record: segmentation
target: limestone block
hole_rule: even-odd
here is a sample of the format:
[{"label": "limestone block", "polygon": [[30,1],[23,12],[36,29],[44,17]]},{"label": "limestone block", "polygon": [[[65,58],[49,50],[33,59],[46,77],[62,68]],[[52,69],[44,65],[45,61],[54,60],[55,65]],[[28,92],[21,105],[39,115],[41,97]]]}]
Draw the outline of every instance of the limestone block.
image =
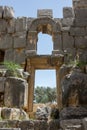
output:
[{"label": "limestone block", "polygon": [[3,108],[1,112],[1,117],[4,119],[10,119],[11,113],[11,108]]},{"label": "limestone block", "polygon": [[23,33],[16,37],[14,37],[14,48],[25,48],[26,46],[26,32],[23,32]]},{"label": "limestone block", "polygon": [[[1,113],[1,118],[2,118],[6,120],[11,120],[9,121],[8,122],[9,126],[11,127],[15,126],[18,122],[16,121],[21,120],[28,120],[29,118],[27,114],[24,110],[16,108],[11,108],[3,107]],[[15,122],[12,121],[13,119],[14,121]]]},{"label": "limestone block", "polygon": [[75,37],[75,46],[76,48],[85,49],[87,48],[87,37]]},{"label": "limestone block", "polygon": [[27,28],[29,31],[29,28],[32,22],[35,18],[31,17],[27,18]]},{"label": "limestone block", "polygon": [[9,20],[7,27],[7,32],[10,33],[14,33],[15,31],[15,24],[16,20],[17,19],[13,18]]},{"label": "limestone block", "polygon": [[3,17],[3,18],[8,19],[10,19],[14,17],[14,11],[12,7],[5,6],[4,8]]},{"label": "limestone block", "polygon": [[[71,128],[70,127],[74,128],[74,129],[75,130],[82,130],[80,129],[75,129],[75,128],[76,125],[78,127],[76,128],[81,127],[81,119],[71,119],[69,120],[61,120],[60,123],[60,127],[64,130]],[[69,130],[74,130],[72,129]]]},{"label": "limestone block", "polygon": [[5,86],[5,90],[4,101],[4,105],[8,107],[26,107],[27,105],[27,92],[28,86],[25,80],[24,80],[20,78],[12,77],[10,77],[6,79]]},{"label": "limestone block", "polygon": [[85,0],[73,0],[74,9],[75,8],[87,8],[87,1]]},{"label": "limestone block", "polygon": [[80,49],[78,49],[79,60],[82,62],[83,62],[87,63],[87,48],[86,50]]},{"label": "limestone block", "polygon": [[4,77],[0,77],[0,92],[4,92],[4,88],[5,78]]},{"label": "limestone block", "polygon": [[73,48],[66,48],[64,51],[64,56],[65,54],[64,59],[64,63],[70,64],[69,63],[71,62],[69,61],[73,61],[75,59],[76,55],[76,48],[71,49]]},{"label": "limestone block", "polygon": [[0,41],[0,49],[8,49],[12,48],[13,44],[13,40],[11,36],[8,34],[7,35],[1,36]]},{"label": "limestone block", "polygon": [[[86,106],[87,104],[87,82],[86,84],[87,80],[87,75],[85,73],[74,70],[73,72],[65,76],[63,80],[61,81],[62,91],[62,96],[63,94],[62,98],[62,102],[64,106],[72,106],[76,107],[74,106],[80,106],[78,105],[83,106],[83,105]],[[83,108],[79,109],[81,108],[76,108],[76,111],[75,112],[78,110],[78,112],[81,110],[81,113],[74,113],[77,115],[77,114],[83,114],[83,116],[85,112],[86,115],[85,108],[83,109]],[[72,112],[74,112],[73,110],[75,109],[71,109]],[[84,109],[84,112],[82,113],[82,112]],[[87,112],[87,109],[86,110]],[[72,116],[71,117],[72,119]]]},{"label": "limestone block", "polygon": [[78,6],[79,2],[79,0],[73,0],[73,6],[74,8]]},{"label": "limestone block", "polygon": [[48,128],[48,130],[59,130],[60,126],[59,120],[55,119],[57,120],[54,119],[50,121],[48,125],[49,125]]},{"label": "limestone block", "polygon": [[61,21],[63,27],[72,26],[74,23],[74,18],[63,18]]},{"label": "limestone block", "polygon": [[19,128],[0,128],[0,130],[22,130]]},{"label": "limestone block", "polygon": [[87,118],[85,118],[82,120],[83,128],[85,130],[87,129]]},{"label": "limestone block", "polygon": [[[78,125],[80,125],[80,120],[81,119],[87,117],[87,108],[85,107],[67,107],[63,109],[62,109],[60,113],[60,120],[71,120],[71,123]],[[74,119],[78,119],[79,119],[79,120],[76,120],[76,123],[75,121],[73,122],[73,120]],[[65,122],[64,125],[65,127]],[[70,122],[69,121],[69,123],[70,123]]]},{"label": "limestone block", "polygon": [[11,128],[16,128],[19,122],[19,120],[15,120],[11,119],[13,120],[8,120],[8,126]]},{"label": "limestone block", "polygon": [[85,36],[86,34],[86,29],[83,27],[71,27],[70,30],[70,35],[77,36]]},{"label": "limestone block", "polygon": [[25,63],[25,50],[23,49],[15,49],[14,52],[14,59],[15,63],[16,63],[20,64]]},{"label": "limestone block", "polygon": [[19,126],[18,127],[22,129],[20,130],[34,130],[34,125],[33,121],[29,120],[25,120],[27,121],[21,121],[19,122]]},{"label": "limestone block", "polygon": [[37,54],[36,50],[26,50],[25,53],[26,57],[33,56],[35,56]]},{"label": "limestone block", "polygon": [[5,52],[4,62],[5,61],[14,61],[14,50],[12,49],[7,49]]},{"label": "limestone block", "polygon": [[[34,120],[34,130],[38,130],[39,127],[39,130],[49,130],[48,127],[47,121],[43,120]],[[51,130],[51,129],[50,128],[50,130]],[[53,130],[53,129],[52,128],[52,130]],[[56,129],[55,128],[55,130],[56,130]]]},{"label": "limestone block", "polygon": [[17,18],[16,20],[15,31],[17,32],[26,31],[27,29],[27,21],[26,17],[21,17],[23,18]]},{"label": "limestone block", "polygon": [[64,7],[63,10],[63,18],[70,18],[74,17],[74,12],[72,8],[70,7]]},{"label": "limestone block", "polygon": [[76,16],[75,21],[75,25],[78,26],[86,26],[87,24],[87,8],[76,8],[75,11],[75,18]]},{"label": "limestone block", "polygon": [[0,128],[6,128],[8,126],[8,122],[6,121],[0,121]]},{"label": "limestone block", "polygon": [[54,33],[52,38],[53,40],[53,49],[56,50],[62,50],[62,41],[61,34],[55,33]]},{"label": "limestone block", "polygon": [[53,13],[51,9],[43,9],[41,10],[37,10],[37,17],[48,17],[53,18]]},{"label": "limestone block", "polygon": [[2,19],[0,19],[0,32],[6,32],[7,27],[7,23],[6,20]]},{"label": "limestone block", "polygon": [[74,38],[67,33],[63,33],[63,49],[70,48],[74,48]]},{"label": "limestone block", "polygon": [[3,10],[3,6],[0,6],[0,17],[2,20]]},{"label": "limestone block", "polygon": [[85,8],[77,8],[73,11],[75,11],[75,17],[78,19],[83,19],[83,21],[86,17],[87,19],[87,9]]}]

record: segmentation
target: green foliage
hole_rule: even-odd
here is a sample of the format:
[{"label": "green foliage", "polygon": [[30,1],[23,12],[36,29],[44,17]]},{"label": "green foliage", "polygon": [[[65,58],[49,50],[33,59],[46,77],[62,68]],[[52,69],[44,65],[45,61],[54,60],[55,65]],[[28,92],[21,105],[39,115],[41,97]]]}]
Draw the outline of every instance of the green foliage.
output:
[{"label": "green foliage", "polygon": [[37,103],[44,103],[56,101],[56,88],[44,87],[40,87],[38,85],[35,89],[35,99]]},{"label": "green foliage", "polygon": [[10,70],[14,71],[18,69],[21,69],[21,66],[11,61],[4,61],[4,64],[8,70]]},{"label": "green foliage", "polygon": [[16,70],[21,69],[21,66],[20,65],[15,63],[11,61],[4,61],[4,63],[3,63],[7,69],[7,71],[12,75],[10,76],[14,76],[19,77],[18,71]]},{"label": "green foliage", "polygon": [[70,65],[74,66],[77,67],[75,66],[82,68],[80,67],[85,67],[83,66],[87,65],[87,62],[80,61],[75,59],[74,61],[70,61]]}]

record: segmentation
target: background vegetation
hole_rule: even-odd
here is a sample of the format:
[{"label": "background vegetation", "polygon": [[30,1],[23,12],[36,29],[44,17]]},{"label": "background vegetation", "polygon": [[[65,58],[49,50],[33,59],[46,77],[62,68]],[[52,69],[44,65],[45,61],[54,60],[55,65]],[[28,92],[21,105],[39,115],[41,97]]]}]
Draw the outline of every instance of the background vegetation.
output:
[{"label": "background vegetation", "polygon": [[42,87],[38,86],[35,88],[34,97],[34,101],[37,103],[45,103],[52,102],[56,101],[56,88],[54,87],[55,88],[48,87],[44,87],[40,86]]}]

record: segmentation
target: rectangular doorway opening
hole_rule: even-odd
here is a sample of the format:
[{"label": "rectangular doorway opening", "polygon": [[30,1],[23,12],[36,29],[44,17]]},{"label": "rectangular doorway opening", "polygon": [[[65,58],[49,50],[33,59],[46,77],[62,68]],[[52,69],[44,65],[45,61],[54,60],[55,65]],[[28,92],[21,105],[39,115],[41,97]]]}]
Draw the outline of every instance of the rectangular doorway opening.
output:
[{"label": "rectangular doorway opening", "polygon": [[34,102],[37,103],[46,103],[50,102],[51,103],[56,102],[56,70],[54,69],[49,70],[43,69],[39,69],[41,70],[35,70],[35,80],[34,95]]}]

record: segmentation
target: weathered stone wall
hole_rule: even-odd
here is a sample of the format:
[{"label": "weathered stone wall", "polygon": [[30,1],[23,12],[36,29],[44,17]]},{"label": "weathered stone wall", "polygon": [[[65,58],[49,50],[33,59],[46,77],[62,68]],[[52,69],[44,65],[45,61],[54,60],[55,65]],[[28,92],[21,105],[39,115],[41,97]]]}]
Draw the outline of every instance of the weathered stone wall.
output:
[{"label": "weathered stone wall", "polygon": [[[37,13],[38,18],[26,18],[28,17],[16,18],[14,16],[14,12],[12,8],[10,7],[0,7],[0,50],[3,51],[4,51],[4,60],[10,60],[20,64],[25,64],[26,55],[29,54],[27,55],[37,54],[37,49],[36,49],[38,45],[37,44],[38,34],[40,31],[44,33],[51,34],[53,38],[53,50],[52,54],[54,54],[63,53],[65,56],[65,61],[66,59],[66,54],[70,54],[71,53],[74,58],[78,52],[79,56],[80,54],[80,60],[85,61],[87,61],[87,42],[86,44],[87,38],[87,22],[86,18],[87,14],[87,8],[85,2],[86,1],[80,1],[77,5],[75,0],[73,3],[74,7],[73,8],[69,7],[65,7],[63,10],[63,18],[59,19],[60,18],[53,18],[52,10],[38,10],[38,15]],[[49,26],[47,25],[48,23],[49,25]],[[84,52],[84,56],[83,54]]]},{"label": "weathered stone wall", "polygon": [[[64,108],[60,113],[60,117],[61,121],[58,120],[57,126],[56,124],[56,120],[49,124],[52,126],[48,126],[47,122],[40,121],[36,121],[30,122],[29,120],[27,121],[19,122],[18,121],[16,126],[22,129],[23,130],[27,129],[38,130],[46,129],[49,130],[59,129],[59,127],[58,123],[60,122],[60,129],[63,130],[69,129],[72,130],[86,130],[87,128],[87,118],[86,120],[87,114],[87,82],[87,28],[87,1],[85,0],[73,0],[73,7],[65,7],[63,10],[63,18],[53,18],[52,10],[38,10],[37,18],[29,18],[25,17],[19,18],[15,18],[13,9],[10,7],[0,7],[0,62],[5,61],[13,61],[22,65],[26,70],[26,66],[29,67],[26,62],[26,61],[29,57],[30,56],[37,55],[37,49],[38,33],[40,32],[48,34],[52,36],[53,41],[53,45],[52,56],[56,57],[58,55],[62,54],[64,57],[64,63],[68,63],[71,60],[79,59],[80,63],[85,63],[85,68],[83,68],[83,67],[79,69],[75,68],[73,72],[70,67],[63,66],[60,68],[58,77],[59,77],[60,82],[60,86],[62,89],[61,95],[62,99],[61,101],[63,104],[63,108]],[[14,107],[23,105],[24,107],[24,95],[23,91],[25,91],[25,87],[23,86],[23,82],[19,81],[22,87],[20,90],[20,84],[19,87],[19,91],[16,96],[18,97],[19,101],[15,103],[15,98],[13,89],[15,85],[11,85],[14,79],[13,78],[11,83],[9,78],[5,78],[7,79],[1,77],[0,80],[0,89],[1,93],[0,102],[3,102],[3,96],[5,98],[4,102],[6,106],[14,106]],[[3,91],[4,92],[5,92],[5,88],[9,88],[7,92],[3,95]],[[9,97],[10,95],[10,100],[5,100]],[[22,96],[22,98],[20,98],[20,97],[20,92]],[[66,75],[70,72],[71,72],[70,75]],[[5,84],[3,83],[6,82]],[[12,96],[11,94],[12,91]]]}]

